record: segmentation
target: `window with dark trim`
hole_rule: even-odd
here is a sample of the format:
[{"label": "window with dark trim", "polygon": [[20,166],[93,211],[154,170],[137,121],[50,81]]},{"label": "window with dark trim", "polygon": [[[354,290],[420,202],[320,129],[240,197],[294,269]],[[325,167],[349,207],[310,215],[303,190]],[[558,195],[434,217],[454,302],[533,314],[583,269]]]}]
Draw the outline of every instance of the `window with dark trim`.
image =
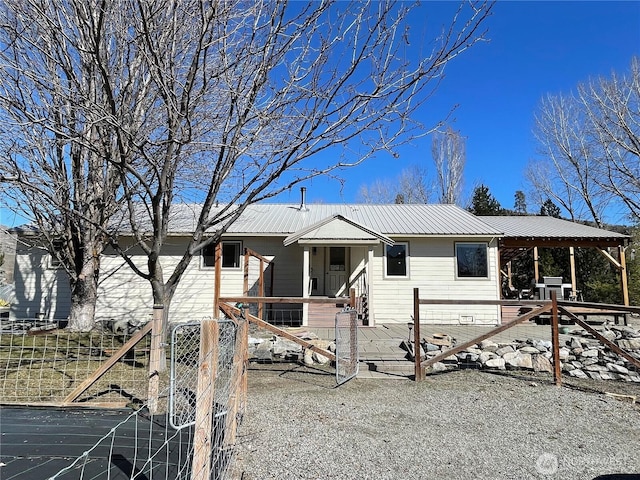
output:
[{"label": "window with dark trim", "polygon": [[386,245],[386,276],[399,276],[406,277],[408,274],[408,243],[396,243],[392,246]]},{"label": "window with dark trim", "polygon": [[[237,241],[231,241],[227,242],[222,242],[222,268],[240,268],[240,258],[242,247],[241,242]],[[203,268],[211,268],[215,266],[215,244],[211,244],[202,249],[202,262],[201,264]]]},{"label": "window with dark trim", "polygon": [[462,242],[456,243],[455,247],[457,274],[457,278],[488,278],[488,244],[483,242],[481,243]]},{"label": "window with dark trim", "polygon": [[52,246],[54,253],[49,253],[49,268],[54,269],[58,269],[63,267],[62,262],[58,259],[62,252],[64,246],[64,242],[62,239],[52,240]]}]

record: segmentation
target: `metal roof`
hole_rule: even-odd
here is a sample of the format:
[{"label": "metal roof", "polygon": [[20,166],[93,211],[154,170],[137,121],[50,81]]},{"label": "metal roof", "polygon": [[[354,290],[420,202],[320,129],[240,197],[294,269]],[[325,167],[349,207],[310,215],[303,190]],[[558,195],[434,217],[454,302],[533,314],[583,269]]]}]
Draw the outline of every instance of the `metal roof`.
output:
[{"label": "metal roof", "polygon": [[[469,212],[454,205],[428,204],[396,204],[384,205],[362,204],[307,204],[303,209],[299,205],[262,203],[248,206],[239,218],[228,229],[227,234],[247,235],[251,234],[266,235],[289,235],[302,230],[336,215],[346,218],[361,226],[383,235],[460,236],[498,236],[500,232]],[[170,227],[172,234],[192,232],[199,210],[196,205],[176,205]]]},{"label": "metal roof", "polygon": [[318,223],[314,224],[286,237],[283,243],[286,246],[296,242],[303,243],[329,242],[334,243],[338,241],[352,242],[364,244],[378,243],[381,241],[386,244],[390,245],[394,244],[393,240],[377,232],[371,230],[341,215],[336,214]]},{"label": "metal roof", "polygon": [[564,239],[570,239],[613,240],[623,240],[630,237],[627,235],[553,217],[545,216],[533,216],[524,215],[520,216],[482,216],[477,218],[503,233],[502,237]]}]

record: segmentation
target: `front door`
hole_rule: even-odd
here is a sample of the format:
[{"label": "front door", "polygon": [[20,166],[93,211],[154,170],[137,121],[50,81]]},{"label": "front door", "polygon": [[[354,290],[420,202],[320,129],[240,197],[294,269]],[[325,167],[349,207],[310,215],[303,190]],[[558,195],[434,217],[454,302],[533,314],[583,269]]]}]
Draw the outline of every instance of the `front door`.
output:
[{"label": "front door", "polygon": [[327,281],[325,285],[325,295],[332,297],[346,295],[346,290],[348,275],[347,247],[327,247],[328,252],[325,256],[327,263]]}]

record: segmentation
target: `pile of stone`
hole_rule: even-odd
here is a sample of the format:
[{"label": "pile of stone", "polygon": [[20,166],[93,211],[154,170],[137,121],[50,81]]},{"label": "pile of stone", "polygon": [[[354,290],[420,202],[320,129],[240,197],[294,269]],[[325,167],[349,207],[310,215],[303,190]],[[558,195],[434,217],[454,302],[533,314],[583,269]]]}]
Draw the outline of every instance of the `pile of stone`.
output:
[{"label": "pile of stone", "polygon": [[[553,372],[552,342],[536,339],[516,340],[506,343],[496,343],[489,339],[432,365],[426,373],[435,373],[460,368],[513,369],[522,369],[537,372]],[[621,356],[617,355],[587,332],[581,329],[576,329],[560,337],[565,340],[559,351],[562,371],[573,377],[600,380],[617,380],[640,383],[640,373],[637,368]],[[599,328],[599,333],[616,344],[636,358],[640,359],[640,331],[628,326],[609,326]],[[423,339],[421,346],[424,357],[428,359],[445,352],[456,345],[455,339],[445,334],[435,334]]]},{"label": "pile of stone", "polygon": [[[305,348],[300,344],[277,335],[265,332],[260,333],[254,332],[249,338],[249,358],[255,361],[263,363],[268,363],[280,361],[303,362],[306,366],[311,366],[315,364],[324,365],[329,363],[329,358],[315,351]],[[300,332],[295,336],[310,344],[327,351],[335,353],[335,343],[327,340],[318,339],[318,336],[311,332]]]}]

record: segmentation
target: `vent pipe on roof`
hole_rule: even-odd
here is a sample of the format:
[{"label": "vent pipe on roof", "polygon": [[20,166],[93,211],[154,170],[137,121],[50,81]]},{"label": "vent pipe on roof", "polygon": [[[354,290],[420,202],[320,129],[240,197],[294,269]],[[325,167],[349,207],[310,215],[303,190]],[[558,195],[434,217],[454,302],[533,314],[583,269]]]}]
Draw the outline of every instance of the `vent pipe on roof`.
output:
[{"label": "vent pipe on roof", "polygon": [[301,211],[308,211],[308,209],[306,205],[306,187],[301,187],[301,203],[299,209]]}]

